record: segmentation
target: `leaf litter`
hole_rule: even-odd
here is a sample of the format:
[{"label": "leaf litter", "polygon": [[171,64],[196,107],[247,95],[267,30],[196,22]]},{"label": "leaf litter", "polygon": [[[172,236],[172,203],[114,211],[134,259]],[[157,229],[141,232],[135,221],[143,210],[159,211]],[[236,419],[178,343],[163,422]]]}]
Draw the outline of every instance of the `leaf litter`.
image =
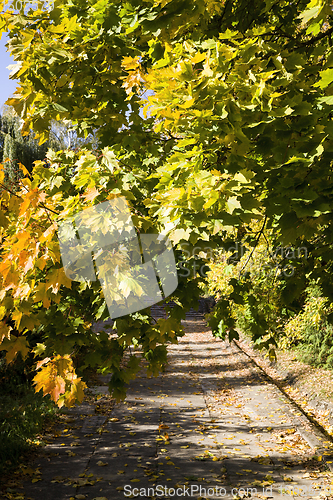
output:
[{"label": "leaf litter", "polygon": [[[198,360],[194,354],[188,364],[191,370],[186,374],[181,372],[184,384],[188,382],[188,376],[192,381],[193,390],[192,395],[202,395],[203,391],[198,391],[198,383],[202,373],[208,373],[215,378],[215,387],[210,387],[206,401],[210,416],[209,420],[202,421],[203,414],[200,409],[192,418],[192,422],[197,425],[189,429],[189,418],[181,418],[182,412],[186,415],[186,407],[179,409],[178,422],[160,422],[156,435],[159,458],[166,460],[153,466],[141,464],[142,457],[138,457],[139,477],[133,477],[133,467],[127,467],[123,470],[118,470],[118,474],[127,478],[126,482],[139,483],[145,476],[155,485],[157,480],[172,481],[170,477],[166,477],[162,467],[169,467],[175,471],[172,477],[179,477],[179,483],[200,482],[213,483],[227,486],[229,479],[229,466],[210,470],[209,465],[215,463],[230,463],[238,457],[243,457],[243,466],[237,472],[240,478],[250,479],[253,486],[264,487],[274,484],[277,473],[284,484],[295,483],[292,471],[296,467],[301,470],[301,479],[316,484],[329,485],[333,479],[320,455],[316,455],[295,428],[275,429],[273,425],[266,426],[264,434],[265,440],[259,439],[260,445],[264,447],[262,453],[254,456],[244,452],[244,447],[248,447],[250,441],[240,436],[238,432],[231,432],[223,437],[223,441],[216,441],[219,424],[214,423],[219,417],[230,418],[231,423],[234,415],[249,424],[255,420],[246,412],[247,398],[241,398],[228,381],[228,367],[241,377],[246,374],[250,382],[253,378],[253,374],[249,373],[249,369],[236,362],[233,367],[230,355],[229,365],[221,370],[221,366],[215,356],[202,356]],[[190,451],[194,445],[192,440],[186,443],[186,435],[187,431],[204,439],[204,450],[192,456],[193,463],[202,463],[202,474],[182,474],[181,469],[177,464],[177,448]],[[25,494],[16,490],[12,491],[14,486],[22,490],[22,477],[37,482],[42,480],[41,471],[22,464],[16,478],[7,484],[4,499],[13,500],[25,499]],[[209,344],[214,351],[224,348],[223,342],[214,338],[207,330],[198,331],[198,327],[202,329],[202,323],[193,323],[179,343],[197,344]],[[64,430],[49,432],[48,439],[74,439],[69,445],[79,444],[80,438],[74,432],[82,426],[80,420],[63,417]],[[103,477],[97,477],[87,471],[78,477],[54,476],[52,483],[63,483],[77,488],[91,486],[103,481]],[[101,460],[96,463],[100,467],[108,467],[111,460],[123,455],[122,449],[133,447],[133,442],[123,441],[119,443],[119,452],[112,452],[108,461]],[[126,416],[133,423],[125,432],[134,437],[136,420],[133,413]],[[106,419],[110,422],[121,423],[120,419],[111,415]],[[103,399],[99,398],[97,413],[102,411]],[[251,463],[265,468],[264,472],[252,468]],[[160,394],[160,400],[167,400],[169,394]],[[132,403],[127,407],[128,411],[137,411]],[[68,457],[74,457],[77,453],[66,450]],[[113,486],[116,491],[123,491],[123,486]],[[173,447],[173,453],[166,454],[171,443]],[[80,494],[72,496],[77,500],[86,496]],[[93,500],[103,500],[107,497],[99,496]],[[174,442],[173,436],[184,440]],[[251,428],[252,434],[256,437],[255,428]],[[177,401],[184,402],[184,397],[179,397]],[[102,425],[98,432],[103,433],[104,429]],[[85,439],[93,437],[86,433]],[[174,428],[178,429],[178,434],[174,433]],[[258,498],[267,498],[263,494]],[[178,346],[172,346],[173,351]],[[52,453],[49,459],[52,463]]]}]

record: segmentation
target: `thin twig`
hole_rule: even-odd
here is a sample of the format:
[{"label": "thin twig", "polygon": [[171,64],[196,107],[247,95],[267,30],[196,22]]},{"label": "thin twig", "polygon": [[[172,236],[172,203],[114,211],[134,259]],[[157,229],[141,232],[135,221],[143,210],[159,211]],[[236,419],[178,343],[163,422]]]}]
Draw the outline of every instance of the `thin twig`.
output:
[{"label": "thin twig", "polygon": [[263,233],[267,220],[267,215],[265,215],[264,221],[262,226],[259,232],[258,236],[256,240],[255,245],[249,255],[245,263],[242,267],[239,272],[239,279],[241,276],[241,274],[243,270],[247,265],[259,242],[259,240],[261,236]]},{"label": "thin twig", "polygon": [[12,191],[7,187],[1,183],[0,182],[0,187],[1,187],[6,191],[7,191],[13,195],[21,199],[23,198]]}]

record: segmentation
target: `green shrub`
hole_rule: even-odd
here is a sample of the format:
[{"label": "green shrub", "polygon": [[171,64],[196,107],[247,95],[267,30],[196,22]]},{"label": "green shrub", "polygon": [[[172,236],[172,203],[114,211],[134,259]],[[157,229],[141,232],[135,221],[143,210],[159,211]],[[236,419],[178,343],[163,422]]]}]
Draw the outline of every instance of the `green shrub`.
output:
[{"label": "green shrub", "polygon": [[259,348],[267,348],[275,356],[269,345],[276,345],[276,338],[279,334],[282,325],[288,313],[281,300],[281,295],[283,287],[283,283],[279,276],[280,272],[278,259],[271,259],[272,251],[263,240],[254,249],[239,246],[240,250],[238,257],[236,252],[232,256],[232,252],[222,253],[216,261],[210,263],[210,270],[207,274],[207,286],[209,294],[214,295],[219,299],[227,299],[236,327],[245,334],[257,339],[255,346]]},{"label": "green shrub", "polygon": [[57,409],[49,396],[43,397],[41,392],[36,394],[24,369],[24,364],[22,360],[18,358],[16,362],[10,365],[6,364],[5,360],[1,356],[0,364],[0,473],[16,465],[22,453],[26,452],[34,445],[36,436],[41,431],[48,421],[56,416]]},{"label": "green shrub", "polygon": [[245,335],[249,334],[252,330],[253,325],[255,321],[252,314],[251,309],[248,304],[244,304],[246,305],[235,305],[234,308],[236,310],[235,315],[236,313],[236,324],[238,329],[242,331]]}]

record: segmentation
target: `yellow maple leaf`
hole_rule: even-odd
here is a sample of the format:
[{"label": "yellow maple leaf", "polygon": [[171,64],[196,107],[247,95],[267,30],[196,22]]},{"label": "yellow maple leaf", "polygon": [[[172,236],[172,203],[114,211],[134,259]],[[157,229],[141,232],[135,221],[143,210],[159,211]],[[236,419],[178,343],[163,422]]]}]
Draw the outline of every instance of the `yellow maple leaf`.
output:
[{"label": "yellow maple leaf", "polygon": [[13,361],[18,353],[21,353],[23,359],[25,359],[30,349],[27,343],[27,339],[23,336],[18,337],[11,335],[9,340],[8,338],[4,339],[0,346],[0,350],[7,350],[6,357],[7,364]]},{"label": "yellow maple leaf", "polygon": [[53,400],[57,403],[58,407],[65,405],[69,407],[78,402],[82,402],[84,395],[83,391],[86,387],[86,384],[76,375],[72,361],[69,355],[62,356],[58,355],[53,358],[46,358],[38,363],[36,368],[41,370],[35,375],[33,381],[36,392],[42,389],[44,395],[49,394]]},{"label": "yellow maple leaf", "polygon": [[34,188],[29,191],[25,196],[23,202],[22,202],[20,207],[19,216],[25,215],[28,209],[35,208],[38,204],[40,201],[44,201],[45,199],[45,193],[41,193],[38,188]]},{"label": "yellow maple leaf", "polygon": [[3,321],[1,321],[0,324],[0,344],[5,338],[9,339],[10,337],[10,332],[12,328]]},{"label": "yellow maple leaf", "polygon": [[21,163],[19,161],[18,164],[19,167],[22,171],[24,175],[26,175],[30,176],[30,174],[26,167]]},{"label": "yellow maple leaf", "polygon": [[121,65],[126,70],[132,70],[136,69],[140,66],[139,57],[139,56],[132,57],[130,56],[126,56],[124,57],[123,57]]},{"label": "yellow maple leaf", "polygon": [[4,168],[4,164],[0,164],[0,182],[2,182],[4,180],[5,174]]},{"label": "yellow maple leaf", "polygon": [[58,227],[58,226],[55,222],[49,226],[43,233],[40,237],[40,242],[50,241]]},{"label": "yellow maple leaf", "polygon": [[[70,406],[76,402],[76,401],[80,403],[83,401],[84,397],[84,391],[87,387],[86,383],[80,378],[78,377],[79,378],[74,378],[71,383],[71,388],[70,395],[71,399],[68,401],[73,401],[70,405]],[[66,407],[68,405],[65,400]]]}]

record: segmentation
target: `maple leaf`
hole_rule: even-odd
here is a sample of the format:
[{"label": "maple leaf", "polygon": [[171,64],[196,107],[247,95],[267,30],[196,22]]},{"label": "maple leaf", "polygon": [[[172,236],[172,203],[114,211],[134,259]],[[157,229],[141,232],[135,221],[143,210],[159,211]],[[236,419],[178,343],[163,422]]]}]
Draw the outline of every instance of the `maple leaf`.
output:
[{"label": "maple leaf", "polygon": [[3,181],[5,176],[4,165],[2,162],[0,165],[0,182],[2,182]]},{"label": "maple leaf", "polygon": [[24,274],[26,274],[29,270],[33,269],[34,265],[34,260],[32,256],[30,255],[26,261],[24,267]]},{"label": "maple leaf", "polygon": [[72,381],[71,385],[70,396],[68,397],[68,401],[65,401],[66,406],[70,407],[71,406],[76,402],[82,403],[81,402],[83,401],[84,397],[84,389],[88,387],[87,386],[86,383],[81,380],[81,378],[77,378]]},{"label": "maple leaf", "polygon": [[0,262],[0,271],[2,280],[4,285],[5,285],[6,281],[8,285],[16,282],[16,279],[17,275],[11,271],[12,267],[12,262],[8,259],[3,258],[3,262]]},{"label": "maple leaf", "polygon": [[35,265],[42,271],[45,267],[48,259],[48,255],[46,253],[36,260]]},{"label": "maple leaf", "polygon": [[58,227],[56,223],[54,223],[48,227],[43,233],[40,237],[40,242],[50,241],[53,237],[53,236],[56,231]]},{"label": "maple leaf", "polygon": [[23,311],[17,309],[12,312],[12,318],[15,322],[15,325],[17,329],[19,328],[21,320],[23,315]]},{"label": "maple leaf", "polygon": [[140,71],[131,71],[127,77],[125,79],[123,86],[125,89],[128,96],[127,101],[133,94],[134,96],[133,87],[139,87],[141,83],[142,79]]},{"label": "maple leaf", "polygon": [[60,373],[62,377],[66,377],[67,374],[73,371],[73,363],[69,355],[64,355],[66,356],[59,357],[56,364],[57,366],[58,373]]},{"label": "maple leaf", "polygon": [[174,318],[169,318],[165,319],[161,318],[157,321],[160,327],[160,331],[161,335],[165,335],[166,334],[170,336],[171,337],[175,337],[178,333],[182,331],[182,328],[180,323]]},{"label": "maple leaf", "polygon": [[18,353],[21,353],[23,359],[25,359],[30,349],[28,345],[26,337],[22,336],[18,337],[11,335],[9,339],[5,338],[0,346],[0,350],[7,350],[6,357],[7,364],[13,361]]},{"label": "maple leaf", "polygon": [[125,298],[129,298],[128,297],[132,291],[136,296],[140,297],[143,293],[143,290],[139,283],[135,278],[128,277],[124,276],[126,277],[121,277],[121,279],[119,285],[119,289],[123,294]]},{"label": "maple leaf", "polygon": [[0,324],[0,343],[2,342],[4,338],[10,339],[10,332],[12,328],[12,327],[8,325],[3,321],[1,321]]},{"label": "maple leaf", "polygon": [[31,238],[31,233],[27,230],[22,230],[16,234],[16,238],[17,240],[12,246],[10,254],[7,256],[14,255],[12,256],[21,254],[20,253],[25,251],[28,243]]},{"label": "maple leaf", "polygon": [[53,401],[57,402],[61,394],[65,393],[65,380],[57,374],[55,367],[51,360],[46,366],[41,367],[40,371],[34,376],[33,382],[36,387],[36,392],[43,390],[43,395],[49,394],[53,400]]},{"label": "maple leaf", "polygon": [[140,58],[137,56],[133,57],[129,56],[125,56],[122,60],[122,67],[126,70],[132,70],[137,69],[140,65]]},{"label": "maple leaf", "polygon": [[33,380],[36,392],[43,390],[44,395],[49,394],[54,402],[60,407],[65,406],[70,407],[77,402],[82,402],[84,395],[83,391],[86,387],[86,384],[76,375],[72,361],[69,355],[61,356],[59,355],[52,358],[47,357],[36,364],[39,371],[35,376]]},{"label": "maple leaf", "polygon": [[46,283],[46,289],[52,288],[52,292],[56,294],[58,293],[60,288],[62,285],[68,288],[71,288],[72,284],[72,280],[69,279],[66,275],[64,271],[64,270],[63,266],[62,268],[54,269],[51,273]]},{"label": "maple leaf", "polygon": [[57,375],[54,380],[53,386],[51,391],[49,393],[54,401],[58,401],[61,393],[62,395],[65,391],[65,381],[62,377]]},{"label": "maple leaf", "polygon": [[[5,230],[8,226],[9,222],[6,216],[4,211],[0,210],[0,227],[4,228]],[[0,177],[1,175],[1,170],[0,172]],[[1,176],[0,178],[0,183],[1,181]]]},{"label": "maple leaf", "polygon": [[[47,357],[48,358],[45,358],[37,363],[36,369],[38,369],[46,363],[47,363],[52,360],[51,359],[51,358]],[[42,344],[38,344],[36,345],[40,345]]]},{"label": "maple leaf", "polygon": [[19,167],[22,171],[24,175],[26,175],[30,176],[30,174],[26,167],[21,163],[19,161],[18,164]]},{"label": "maple leaf", "polygon": [[[106,147],[102,150],[103,156],[102,161],[102,165],[105,165],[110,171],[111,173],[115,172],[113,171],[118,168],[118,161],[114,152],[108,148]],[[114,194],[111,196],[114,197]]]},{"label": "maple leaf", "polygon": [[83,197],[85,200],[86,201],[92,201],[101,193],[96,188],[94,185],[94,187],[87,189],[86,193],[83,196]]},{"label": "maple leaf", "polygon": [[21,204],[20,207],[19,216],[25,215],[26,214],[28,209],[35,209],[39,202],[43,202],[46,198],[46,194],[39,191],[38,187],[37,187],[33,189],[32,189],[25,195],[24,200]]},{"label": "maple leaf", "polygon": [[46,283],[40,282],[37,286],[33,298],[34,303],[39,302],[43,302],[43,307],[47,308],[50,306],[51,302],[50,298],[48,297],[49,291],[49,287]]},{"label": "maple leaf", "polygon": [[19,298],[21,302],[23,299],[27,299],[31,292],[31,287],[29,283],[24,283],[18,286],[13,294],[13,297],[18,298]]}]

